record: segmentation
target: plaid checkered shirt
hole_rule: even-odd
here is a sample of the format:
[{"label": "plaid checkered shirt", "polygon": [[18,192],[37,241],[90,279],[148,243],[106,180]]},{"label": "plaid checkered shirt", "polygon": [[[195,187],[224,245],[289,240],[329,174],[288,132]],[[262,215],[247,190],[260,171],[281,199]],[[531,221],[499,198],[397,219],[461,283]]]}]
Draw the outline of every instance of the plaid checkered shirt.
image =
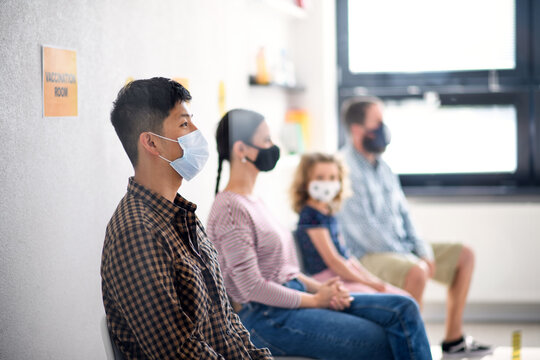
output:
[{"label": "plaid checkered shirt", "polygon": [[258,349],[251,343],[248,333],[230,306],[217,260],[217,251],[208,239],[201,223],[195,214],[196,205],[177,195],[174,203],[136,183],[132,177],[129,182],[127,193],[121,201],[107,227],[102,256],[101,272],[103,300],[112,339],[128,359],[272,359],[268,349]]}]

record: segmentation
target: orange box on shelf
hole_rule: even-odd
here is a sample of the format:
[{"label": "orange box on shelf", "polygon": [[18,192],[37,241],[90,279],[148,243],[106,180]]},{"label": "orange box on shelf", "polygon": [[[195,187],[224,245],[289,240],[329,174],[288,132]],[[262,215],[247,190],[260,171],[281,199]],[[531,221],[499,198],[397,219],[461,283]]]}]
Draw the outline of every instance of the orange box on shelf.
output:
[{"label": "orange box on shelf", "polygon": [[285,121],[288,123],[295,123],[300,124],[302,135],[304,146],[309,149],[311,145],[310,122],[311,122],[309,114],[306,110],[302,109],[292,109],[287,111]]}]

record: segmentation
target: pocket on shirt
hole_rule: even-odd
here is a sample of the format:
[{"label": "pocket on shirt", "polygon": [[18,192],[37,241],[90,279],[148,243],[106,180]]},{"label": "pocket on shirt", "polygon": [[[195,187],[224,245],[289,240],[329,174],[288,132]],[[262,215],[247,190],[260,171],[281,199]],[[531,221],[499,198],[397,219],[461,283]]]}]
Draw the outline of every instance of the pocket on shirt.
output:
[{"label": "pocket on shirt", "polygon": [[208,294],[208,290],[206,286],[202,272],[195,261],[186,260],[182,260],[174,263],[176,276],[175,283],[175,287],[180,305],[184,313],[195,323],[199,324],[203,320],[208,320],[211,303]]}]

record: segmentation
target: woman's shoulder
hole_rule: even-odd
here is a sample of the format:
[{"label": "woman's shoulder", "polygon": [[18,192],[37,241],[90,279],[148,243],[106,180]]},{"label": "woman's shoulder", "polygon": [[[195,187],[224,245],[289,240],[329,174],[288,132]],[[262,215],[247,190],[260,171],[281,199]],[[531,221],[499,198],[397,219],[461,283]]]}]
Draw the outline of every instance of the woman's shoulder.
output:
[{"label": "woman's shoulder", "polygon": [[210,218],[219,217],[226,215],[236,217],[242,217],[249,216],[250,212],[249,206],[249,202],[244,196],[228,191],[224,191],[217,194],[214,200],[210,214]]},{"label": "woman's shoulder", "polygon": [[252,221],[249,220],[249,213],[235,197],[228,193],[218,193],[215,198],[210,210],[209,216],[208,216],[206,229],[210,240],[217,244],[220,240],[222,235],[237,228],[239,224],[248,224]]}]

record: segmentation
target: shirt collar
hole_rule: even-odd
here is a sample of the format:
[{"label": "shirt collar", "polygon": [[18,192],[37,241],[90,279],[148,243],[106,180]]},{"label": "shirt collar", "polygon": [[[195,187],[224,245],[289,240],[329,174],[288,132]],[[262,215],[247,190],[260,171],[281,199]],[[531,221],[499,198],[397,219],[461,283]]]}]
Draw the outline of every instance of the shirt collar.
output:
[{"label": "shirt collar", "polygon": [[353,144],[350,140],[346,143],[347,150],[352,156],[355,160],[359,161],[362,167],[368,167],[368,168],[376,170],[379,166],[380,162],[380,155],[376,157],[376,160],[374,164],[373,164],[367,160],[365,156],[356,149]]},{"label": "shirt collar", "polygon": [[132,176],[129,180],[127,191],[134,196],[139,198],[148,205],[167,219],[171,220],[175,218],[178,214],[185,215],[188,213],[194,213],[197,208],[197,205],[187,200],[178,194],[177,193],[173,204],[161,195],[151,190],[136,182]]}]

